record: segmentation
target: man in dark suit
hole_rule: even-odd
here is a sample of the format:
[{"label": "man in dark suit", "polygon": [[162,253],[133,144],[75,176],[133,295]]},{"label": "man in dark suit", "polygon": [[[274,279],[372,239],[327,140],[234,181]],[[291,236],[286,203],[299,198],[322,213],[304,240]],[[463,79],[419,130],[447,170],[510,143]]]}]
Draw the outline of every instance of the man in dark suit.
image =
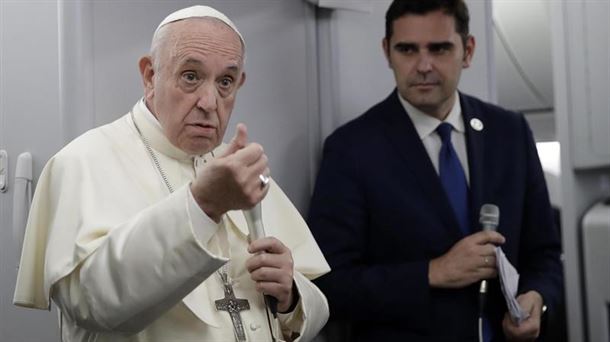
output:
[{"label": "man in dark suit", "polygon": [[[396,80],[396,89],[384,100],[328,137],[310,208],[309,224],[333,271],[316,282],[328,297],[332,319],[348,321],[351,325],[351,341],[474,341],[533,340],[541,333],[544,307],[554,311],[562,294],[562,273],[558,232],[553,223],[548,194],[532,134],[523,116],[484,102],[456,91],[461,71],[470,65],[476,42],[468,32],[468,12],[463,0],[395,0],[386,14],[386,35],[383,41],[383,49]],[[510,319],[497,277],[495,246],[499,246],[521,275],[517,300],[530,317],[518,325]],[[501,214],[497,231],[481,231],[478,222],[480,207],[487,202],[497,205]],[[486,279],[490,280],[485,309],[479,310],[479,284]],[[479,334],[478,319],[481,315],[484,324]]]}]

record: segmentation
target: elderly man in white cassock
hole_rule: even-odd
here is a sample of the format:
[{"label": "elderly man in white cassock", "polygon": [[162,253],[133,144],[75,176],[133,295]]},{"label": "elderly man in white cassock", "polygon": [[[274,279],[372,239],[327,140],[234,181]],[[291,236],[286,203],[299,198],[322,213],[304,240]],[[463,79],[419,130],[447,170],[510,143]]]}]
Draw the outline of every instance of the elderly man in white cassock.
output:
[{"label": "elderly man in white cassock", "polygon": [[[40,176],[28,223],[14,300],[17,305],[48,310],[51,298],[60,309],[62,341],[307,341],[313,339],[329,317],[326,298],[310,280],[329,271],[329,267],[300,215],[275,183],[270,181],[266,155],[260,145],[248,142],[246,127],[238,123],[235,135],[227,145],[222,144],[237,92],[245,79],[243,68],[246,44],[234,24],[223,14],[209,7],[196,6],[174,12],[159,25],[153,37],[150,55],[142,58],[139,64],[146,94],[129,113],[112,123],[89,131],[73,141],[51,158]],[[261,202],[266,233],[271,237],[249,238],[244,212]]]}]

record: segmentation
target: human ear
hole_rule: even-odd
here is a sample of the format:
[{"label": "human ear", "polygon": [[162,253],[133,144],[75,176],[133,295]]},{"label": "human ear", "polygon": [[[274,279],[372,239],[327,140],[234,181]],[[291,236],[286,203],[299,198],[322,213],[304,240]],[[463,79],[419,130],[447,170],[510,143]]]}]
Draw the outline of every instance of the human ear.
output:
[{"label": "human ear", "polygon": [[463,68],[467,68],[470,66],[474,53],[476,44],[474,36],[470,35],[469,35],[466,40],[464,47]]},{"label": "human ear", "polygon": [[390,56],[389,45],[390,43],[387,38],[383,38],[382,41],[382,48],[387,61],[390,68],[392,68],[392,66]]},{"label": "human ear", "polygon": [[143,56],[139,61],[139,68],[143,83],[144,87],[144,94],[146,99],[151,99],[154,95],[154,75],[155,73],[151,56]]},{"label": "human ear", "polygon": [[246,74],[247,73],[243,72],[241,74],[240,80],[238,85],[238,89],[243,85],[246,79]]}]

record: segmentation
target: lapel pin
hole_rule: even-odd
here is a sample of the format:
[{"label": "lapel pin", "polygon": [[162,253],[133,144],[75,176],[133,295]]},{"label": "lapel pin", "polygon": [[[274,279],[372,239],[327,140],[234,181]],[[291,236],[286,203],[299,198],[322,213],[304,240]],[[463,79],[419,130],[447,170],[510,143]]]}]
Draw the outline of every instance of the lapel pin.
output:
[{"label": "lapel pin", "polygon": [[470,125],[474,130],[478,131],[482,131],[484,127],[482,121],[477,118],[474,118],[470,120]]}]

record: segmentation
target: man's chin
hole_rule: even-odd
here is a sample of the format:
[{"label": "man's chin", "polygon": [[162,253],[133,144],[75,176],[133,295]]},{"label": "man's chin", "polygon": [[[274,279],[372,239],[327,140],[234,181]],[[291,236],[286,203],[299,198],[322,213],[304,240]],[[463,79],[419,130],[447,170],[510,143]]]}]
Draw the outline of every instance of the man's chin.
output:
[{"label": "man's chin", "polygon": [[204,142],[200,141],[192,142],[188,144],[183,144],[180,148],[181,150],[190,155],[203,155],[208,153],[214,150],[219,144],[214,143],[209,140],[205,140]]},{"label": "man's chin", "polygon": [[406,101],[414,107],[426,114],[436,116],[436,112],[437,112],[440,106],[439,102],[432,99],[425,99],[418,97],[420,98],[410,98],[412,99],[407,98]]},{"label": "man's chin", "polygon": [[412,97],[406,98],[407,102],[408,102],[415,107],[421,110],[427,109],[431,109],[436,107],[440,104],[434,98],[426,96],[414,96]]}]

